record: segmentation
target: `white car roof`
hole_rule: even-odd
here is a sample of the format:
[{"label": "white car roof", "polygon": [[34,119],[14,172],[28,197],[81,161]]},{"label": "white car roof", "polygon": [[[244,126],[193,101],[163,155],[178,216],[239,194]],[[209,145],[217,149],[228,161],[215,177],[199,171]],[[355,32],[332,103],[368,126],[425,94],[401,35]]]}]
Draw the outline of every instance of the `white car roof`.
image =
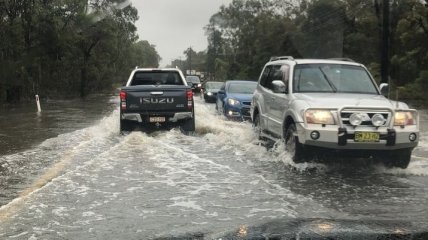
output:
[{"label": "white car roof", "polygon": [[296,64],[322,64],[320,63],[329,64],[342,64],[358,66],[362,66],[362,64],[356,62],[340,60],[328,59],[296,59],[292,60],[288,59],[283,59],[285,60],[280,60],[270,61],[268,64],[268,65],[273,64],[278,64],[285,63],[293,65]]}]

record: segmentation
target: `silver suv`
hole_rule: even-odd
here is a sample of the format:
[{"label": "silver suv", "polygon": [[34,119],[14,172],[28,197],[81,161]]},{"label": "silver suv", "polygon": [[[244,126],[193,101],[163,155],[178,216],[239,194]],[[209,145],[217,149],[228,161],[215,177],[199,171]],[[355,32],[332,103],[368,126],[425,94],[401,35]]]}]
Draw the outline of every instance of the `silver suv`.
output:
[{"label": "silver suv", "polygon": [[407,168],[410,161],[413,148],[417,146],[419,138],[419,121],[417,111],[408,107],[405,103],[390,100],[385,97],[388,91],[388,84],[380,84],[379,88],[364,65],[346,59],[338,60],[296,59],[286,56],[284,57],[274,57],[265,65],[260,77],[252,99],[251,112],[254,127],[260,139],[284,140],[286,148],[296,163],[322,157],[329,154],[340,155],[350,154],[352,156],[376,158],[380,160],[388,167],[394,167]]}]

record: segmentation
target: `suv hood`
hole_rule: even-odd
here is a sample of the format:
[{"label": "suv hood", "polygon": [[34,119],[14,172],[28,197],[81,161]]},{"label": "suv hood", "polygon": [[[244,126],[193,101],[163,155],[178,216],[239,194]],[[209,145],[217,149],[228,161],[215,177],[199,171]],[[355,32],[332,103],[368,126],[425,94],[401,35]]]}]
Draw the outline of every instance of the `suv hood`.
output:
[{"label": "suv hood", "polygon": [[[305,102],[309,107],[314,108],[324,108],[326,107],[331,108],[354,107],[366,107],[389,108],[393,109],[397,108],[397,102],[388,99],[382,95],[364,94],[337,93],[336,93],[295,93],[295,100],[301,100]],[[407,105],[401,102],[398,102],[398,108],[407,109],[408,107]]]}]

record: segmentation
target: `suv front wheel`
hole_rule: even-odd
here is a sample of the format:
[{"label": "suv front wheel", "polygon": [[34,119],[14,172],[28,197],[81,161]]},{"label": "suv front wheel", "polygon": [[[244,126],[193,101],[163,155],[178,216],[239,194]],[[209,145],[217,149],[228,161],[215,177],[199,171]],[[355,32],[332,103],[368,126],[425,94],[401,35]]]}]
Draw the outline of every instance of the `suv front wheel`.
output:
[{"label": "suv front wheel", "polygon": [[383,160],[383,164],[388,168],[396,167],[400,168],[405,169],[407,168],[410,162],[412,149],[401,149],[397,150],[394,150],[389,152]]},{"label": "suv front wheel", "polygon": [[305,161],[304,146],[298,141],[298,137],[296,136],[295,136],[297,132],[296,127],[294,123],[291,123],[286,130],[286,131],[284,135],[284,139],[286,151],[291,155],[293,162],[298,163],[306,162]]}]

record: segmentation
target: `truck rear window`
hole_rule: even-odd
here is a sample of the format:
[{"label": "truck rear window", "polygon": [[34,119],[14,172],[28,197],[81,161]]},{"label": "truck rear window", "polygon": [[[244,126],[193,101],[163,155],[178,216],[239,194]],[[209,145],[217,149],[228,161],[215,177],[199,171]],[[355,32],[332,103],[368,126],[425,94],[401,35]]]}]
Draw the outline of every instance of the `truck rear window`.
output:
[{"label": "truck rear window", "polygon": [[169,72],[161,71],[155,72],[157,71],[152,71],[150,72],[136,72],[134,75],[130,85],[132,86],[143,85],[184,85],[184,84],[178,72],[172,72],[174,71]]}]

